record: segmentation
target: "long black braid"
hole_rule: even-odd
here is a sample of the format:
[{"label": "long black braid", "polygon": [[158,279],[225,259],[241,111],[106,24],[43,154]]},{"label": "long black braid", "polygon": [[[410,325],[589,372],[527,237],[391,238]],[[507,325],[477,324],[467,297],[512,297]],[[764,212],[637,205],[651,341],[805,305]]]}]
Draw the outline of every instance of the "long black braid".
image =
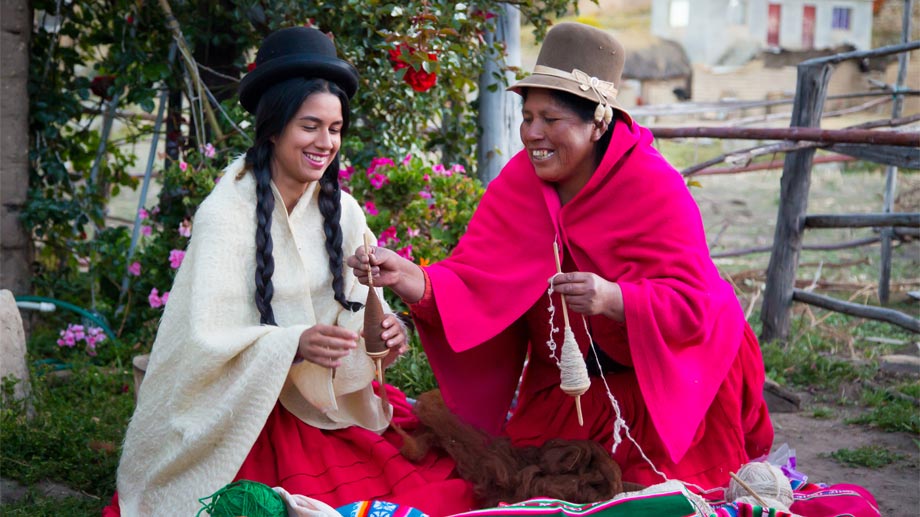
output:
[{"label": "long black braid", "polygon": [[[313,93],[325,92],[335,94],[341,101],[343,117],[341,133],[343,139],[349,123],[349,98],[336,84],[320,79],[293,78],[274,85],[262,94],[256,113],[256,142],[247,152],[246,165],[253,171],[257,185],[257,206],[255,300],[262,324],[276,325],[271,303],[273,295],[272,275],[274,271],[273,248],[271,233],[272,217],[275,201],[271,188],[271,160],[274,147],[271,139],[281,134],[288,123],[296,114],[303,102]],[[338,176],[340,162],[338,153],[320,179],[319,208],[324,220],[325,246],[328,254],[335,300],[348,310],[357,311],[363,306],[359,303],[348,301],[344,293],[342,240],[343,234],[340,224],[341,209]]]},{"label": "long black braid", "polygon": [[318,198],[319,209],[324,219],[325,246],[329,257],[329,267],[333,277],[332,283],[335,300],[348,310],[354,312],[362,308],[362,303],[347,301],[343,289],[344,282],[343,275],[343,253],[342,249],[343,233],[340,223],[341,209],[340,199],[341,192],[338,180],[339,158],[336,156],[319,181],[320,190]]},{"label": "long black braid", "polygon": [[257,203],[256,214],[257,220],[256,237],[256,265],[255,282],[256,288],[255,301],[261,316],[260,320],[261,324],[272,325],[277,325],[275,320],[271,303],[273,296],[272,276],[274,271],[273,246],[271,233],[272,217],[275,201],[271,186],[270,160],[273,147],[270,141],[263,141],[249,149],[246,156],[246,162],[251,168],[256,179],[257,189]]}]

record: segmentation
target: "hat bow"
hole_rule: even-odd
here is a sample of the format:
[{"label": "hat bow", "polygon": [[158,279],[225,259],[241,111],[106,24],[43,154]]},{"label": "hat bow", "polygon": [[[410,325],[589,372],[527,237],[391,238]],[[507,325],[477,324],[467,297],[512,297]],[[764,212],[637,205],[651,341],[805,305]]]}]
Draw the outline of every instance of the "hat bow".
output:
[{"label": "hat bow", "polygon": [[578,69],[574,69],[570,72],[543,65],[536,65],[532,74],[539,74],[552,76],[573,81],[577,83],[579,88],[583,91],[593,90],[597,97],[599,103],[594,116],[595,122],[601,122],[601,120],[609,124],[612,119],[612,109],[609,103],[616,99],[618,91],[614,83],[602,80],[594,76],[592,76]]}]

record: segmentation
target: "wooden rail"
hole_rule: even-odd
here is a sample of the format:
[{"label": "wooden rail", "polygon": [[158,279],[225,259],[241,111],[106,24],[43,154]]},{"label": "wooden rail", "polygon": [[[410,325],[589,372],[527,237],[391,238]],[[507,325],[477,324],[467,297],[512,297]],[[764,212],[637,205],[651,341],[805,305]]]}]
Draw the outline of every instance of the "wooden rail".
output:
[{"label": "wooden rail", "polygon": [[869,214],[847,214],[843,215],[833,214],[818,214],[806,216],[804,223],[806,228],[883,227],[901,226],[906,227],[920,227],[920,213],[871,213]]},{"label": "wooden rail", "polygon": [[799,289],[793,289],[793,299],[805,303],[841,313],[864,318],[888,322],[920,334],[920,320],[895,310],[881,307],[870,306],[849,302]]},{"label": "wooden rail", "polygon": [[[916,214],[872,214],[807,217],[806,213],[811,172],[815,151],[814,147],[794,149],[786,155],[780,186],[780,200],[770,260],[768,266],[761,313],[762,326],[761,341],[786,340],[791,321],[789,308],[795,300],[854,315],[887,321],[920,333],[920,326],[914,318],[889,309],[858,305],[795,289],[796,272],[802,247],[805,227],[835,227],[847,219],[849,223],[859,222],[863,226],[914,226]],[[797,83],[790,129],[801,135],[817,134],[824,130],[819,129],[830,76],[835,64],[848,60],[883,56],[910,51],[920,47],[920,40],[866,51],[849,52],[802,62],[797,68]]]}]

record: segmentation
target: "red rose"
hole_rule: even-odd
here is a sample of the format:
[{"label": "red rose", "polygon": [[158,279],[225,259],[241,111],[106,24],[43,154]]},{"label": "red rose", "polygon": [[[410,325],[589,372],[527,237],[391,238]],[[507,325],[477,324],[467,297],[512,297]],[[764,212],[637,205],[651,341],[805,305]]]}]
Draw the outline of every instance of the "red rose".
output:
[{"label": "red rose", "polygon": [[430,89],[436,84],[437,78],[436,74],[428,72],[422,69],[416,70],[411,68],[404,74],[404,81],[412,87],[412,89],[418,92],[424,92]]},{"label": "red rose", "polygon": [[[393,68],[396,71],[403,69],[407,69],[402,79],[413,88],[412,89],[418,92],[424,92],[435,86],[437,79],[437,75],[422,68],[416,69],[407,62],[403,56],[403,49],[406,49],[406,53],[410,56],[415,55],[416,49],[405,43],[401,43],[395,48],[388,51]],[[433,62],[437,61],[437,53],[427,53],[429,60]]]}]

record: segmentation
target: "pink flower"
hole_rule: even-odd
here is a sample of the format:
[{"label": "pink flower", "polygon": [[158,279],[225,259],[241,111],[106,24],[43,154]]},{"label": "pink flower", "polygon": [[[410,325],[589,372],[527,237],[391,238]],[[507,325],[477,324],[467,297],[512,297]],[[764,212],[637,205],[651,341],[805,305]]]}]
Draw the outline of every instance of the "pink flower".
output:
[{"label": "pink flower", "polygon": [[179,268],[183,260],[186,253],[185,251],[176,249],[170,250],[169,260],[171,268],[175,269]]},{"label": "pink flower", "polygon": [[220,181],[222,176],[218,176],[214,178],[214,182],[216,186]]},{"label": "pink flower", "polygon": [[149,226],[143,226],[142,225],[141,230],[142,235],[146,236],[150,236],[152,232],[152,228]]},{"label": "pink flower", "polygon": [[73,325],[69,324],[67,328],[60,331],[59,335],[62,336],[57,341],[58,346],[62,346],[73,347],[77,340],[73,332]]},{"label": "pink flower", "polygon": [[423,198],[426,199],[430,199],[432,198],[432,194],[429,192],[425,190],[421,190],[423,191],[419,191],[418,195]]},{"label": "pink flower", "polygon": [[402,161],[402,164],[405,165],[409,165],[412,159],[412,154],[410,153],[406,155]]},{"label": "pink flower", "polygon": [[180,224],[178,228],[178,233],[183,237],[187,238],[191,236],[191,221],[185,218]]},{"label": "pink flower", "polygon": [[339,170],[339,177],[340,181],[348,181],[354,173],[355,170],[353,166],[349,166],[345,168]]},{"label": "pink flower", "polygon": [[138,261],[134,261],[128,268],[128,273],[134,276],[139,276],[141,272],[141,265]]},{"label": "pink flower", "polygon": [[365,210],[369,215],[374,216],[378,215],[378,211],[375,205],[375,203],[371,201],[367,201],[364,206]]},{"label": "pink flower", "polygon": [[140,208],[138,211],[138,218],[141,220],[148,219],[149,215],[148,211],[144,208]]},{"label": "pink flower", "polygon": [[179,167],[182,172],[183,172],[187,171],[188,165],[186,162],[182,161],[179,162]]},{"label": "pink flower", "polygon": [[410,244],[406,246],[397,250],[396,249],[397,254],[407,259],[408,260],[412,260],[412,245]]},{"label": "pink flower", "polygon": [[420,230],[418,229],[414,229],[410,227],[410,228],[407,229],[407,235],[411,238],[416,237],[420,235]]},{"label": "pink flower", "polygon": [[85,330],[83,325],[76,325],[70,324],[72,325],[68,325],[68,330],[72,333],[75,340],[78,341],[84,339],[85,335]]},{"label": "pink flower", "polygon": [[377,157],[372,159],[366,173],[369,178],[372,175],[378,167],[385,166],[394,166],[395,164],[392,159],[383,157]]},{"label": "pink flower", "polygon": [[447,176],[448,175],[446,170],[443,164],[437,164],[432,167],[432,171],[436,174],[443,176]]},{"label": "pink flower", "polygon": [[204,147],[203,149],[203,153],[206,158],[213,158],[216,154],[216,150],[212,144],[211,143],[207,143]]},{"label": "pink flower", "polygon": [[401,241],[397,236],[397,231],[395,226],[391,226],[383,231],[380,235],[378,239],[378,246],[385,246],[390,243],[397,243]]},{"label": "pink flower", "polygon": [[158,308],[164,305],[164,300],[159,296],[159,292],[156,288],[152,288],[148,296],[148,301],[151,308]]},{"label": "pink flower", "polygon": [[430,182],[431,178],[429,174],[425,173],[423,176],[423,180],[426,182]]},{"label": "pink flower", "polygon": [[168,301],[170,293],[169,291],[165,291],[161,297],[161,301],[164,306],[165,306]]},{"label": "pink flower", "polygon": [[450,169],[451,173],[454,173],[461,174],[465,172],[465,169],[463,165],[459,164],[454,164]]},{"label": "pink flower", "polygon": [[379,189],[389,182],[388,178],[382,174],[376,173],[371,176],[369,180],[371,184],[375,189]]}]

